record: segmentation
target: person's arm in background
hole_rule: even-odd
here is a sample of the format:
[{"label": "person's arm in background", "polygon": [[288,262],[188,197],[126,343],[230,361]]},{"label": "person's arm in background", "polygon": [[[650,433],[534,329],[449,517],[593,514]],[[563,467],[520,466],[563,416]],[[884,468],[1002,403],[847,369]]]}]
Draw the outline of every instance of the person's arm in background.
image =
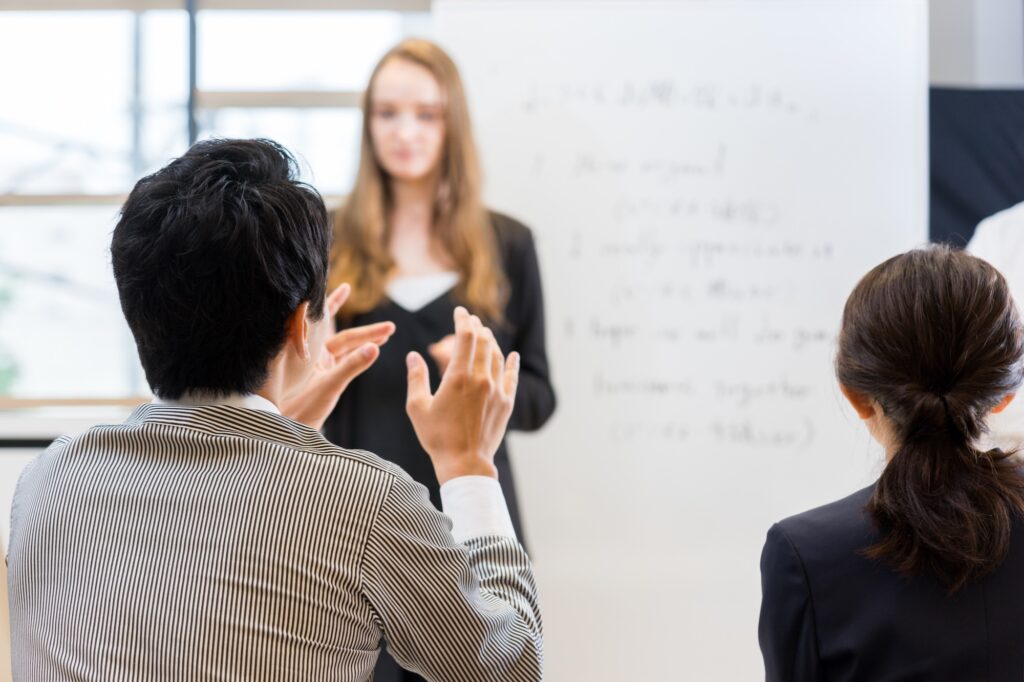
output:
[{"label": "person's arm in background", "polygon": [[402,474],[395,475],[365,544],[360,574],[363,593],[381,628],[394,658],[403,666],[431,680],[496,680],[530,681],[542,679],[543,636],[532,567],[523,547],[517,542],[497,478],[493,458],[505,431],[517,391],[519,359],[513,352],[506,361],[491,333],[461,307],[455,310],[455,338],[452,358],[435,395],[431,395],[426,363],[416,352],[408,355],[409,383],[407,410],[421,444],[431,458],[441,489],[443,505],[452,521],[432,508],[424,488]]},{"label": "person's arm in background", "polygon": [[521,355],[520,383],[512,415],[509,424],[509,428],[524,431],[534,431],[542,427],[552,415],[556,406],[556,399],[550,377],[546,346],[545,315],[538,257],[531,232],[524,227],[513,246],[515,263],[509,266],[510,285],[518,289],[515,309],[508,312],[516,319],[509,319],[516,329],[512,349]]},{"label": "person's arm in background", "polygon": [[769,530],[761,557],[762,600],[758,633],[760,646],[764,661],[766,682],[818,682],[824,679],[819,662],[813,605],[803,565],[797,552],[780,526],[776,524]]},{"label": "person's arm in background", "polygon": [[[1000,239],[1003,228],[1000,213],[984,219],[977,225],[971,238],[965,247],[966,251],[989,262],[999,269],[1002,264],[1001,251],[1008,247],[1004,240]],[[1001,245],[1000,241],[1004,241]]]}]

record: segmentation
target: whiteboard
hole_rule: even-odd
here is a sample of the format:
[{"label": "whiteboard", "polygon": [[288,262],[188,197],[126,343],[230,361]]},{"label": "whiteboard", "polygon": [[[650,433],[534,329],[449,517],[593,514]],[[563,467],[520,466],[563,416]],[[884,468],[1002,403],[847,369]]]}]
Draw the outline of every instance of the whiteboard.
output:
[{"label": "whiteboard", "polygon": [[766,531],[775,520],[854,492],[878,476],[881,457],[854,416],[842,404],[832,373],[834,343],[843,303],[858,278],[884,258],[927,241],[927,19],[924,0],[798,0],[634,2],[440,0],[434,3],[437,37],[452,53],[464,76],[487,179],[489,204],[530,224],[536,234],[546,295],[549,351],[560,406],[552,422],[538,435],[514,437],[512,448],[529,543],[538,571],[547,639],[548,680],[752,680],[764,675],[755,634],[760,603],[759,558]]}]

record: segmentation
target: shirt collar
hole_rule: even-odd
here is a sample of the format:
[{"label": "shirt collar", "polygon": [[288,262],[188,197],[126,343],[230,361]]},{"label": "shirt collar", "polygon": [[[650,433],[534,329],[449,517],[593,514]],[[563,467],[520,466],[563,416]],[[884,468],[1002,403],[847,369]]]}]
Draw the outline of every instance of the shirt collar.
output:
[{"label": "shirt collar", "polygon": [[187,394],[176,400],[166,400],[158,397],[154,397],[152,404],[179,406],[223,405],[240,408],[266,411],[280,416],[280,411],[276,405],[267,399],[257,394],[232,394],[225,396],[213,397],[207,394]]}]

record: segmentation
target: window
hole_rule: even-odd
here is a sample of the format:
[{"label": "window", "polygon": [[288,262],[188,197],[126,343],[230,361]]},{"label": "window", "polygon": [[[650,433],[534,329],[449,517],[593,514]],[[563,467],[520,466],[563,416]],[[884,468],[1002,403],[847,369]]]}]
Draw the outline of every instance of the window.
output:
[{"label": "window", "polygon": [[[139,177],[161,166],[188,147],[189,66],[189,16],[182,4],[161,0],[75,3],[39,0],[32,2],[0,2],[0,57],[5,107],[0,112],[0,284],[0,403],[7,406],[36,401],[93,403],[137,400],[148,392],[132,340],[122,319],[109,265],[108,244],[120,202]],[[304,178],[327,195],[344,194],[351,185],[358,159],[361,90],[380,55],[408,34],[429,35],[428,0],[396,0],[392,2],[220,2],[198,2],[195,115],[199,136],[270,137],[284,144],[301,160]]]},{"label": "window", "polygon": [[122,318],[109,264],[108,243],[117,208],[111,205],[91,206],[7,207],[0,212],[0,394],[36,399],[53,398],[68,399],[80,396],[107,398],[139,394],[145,389],[132,341]]}]

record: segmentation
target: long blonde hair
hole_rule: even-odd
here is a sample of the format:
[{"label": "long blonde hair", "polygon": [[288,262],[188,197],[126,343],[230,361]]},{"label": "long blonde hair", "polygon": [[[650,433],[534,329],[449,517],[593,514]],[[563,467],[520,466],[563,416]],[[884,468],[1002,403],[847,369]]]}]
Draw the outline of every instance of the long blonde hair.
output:
[{"label": "long blonde hair", "polygon": [[393,59],[402,59],[427,68],[437,80],[444,94],[445,137],[440,165],[440,178],[433,211],[433,235],[454,262],[461,278],[454,291],[456,299],[474,312],[495,322],[503,321],[503,309],[507,299],[508,282],[499,262],[494,233],[481,197],[481,175],[462,82],[454,62],[438,45],[424,39],[407,39],[391,49],[376,65],[363,97],[363,119],[360,163],[352,193],[334,215],[334,245],[331,258],[331,287],[348,281],[353,292],[340,313],[345,318],[368,311],[380,304],[386,293],[387,278],[396,265],[388,250],[390,232],[389,215],[392,204],[387,174],[374,155],[370,130],[372,94],[375,81],[383,65]]}]

